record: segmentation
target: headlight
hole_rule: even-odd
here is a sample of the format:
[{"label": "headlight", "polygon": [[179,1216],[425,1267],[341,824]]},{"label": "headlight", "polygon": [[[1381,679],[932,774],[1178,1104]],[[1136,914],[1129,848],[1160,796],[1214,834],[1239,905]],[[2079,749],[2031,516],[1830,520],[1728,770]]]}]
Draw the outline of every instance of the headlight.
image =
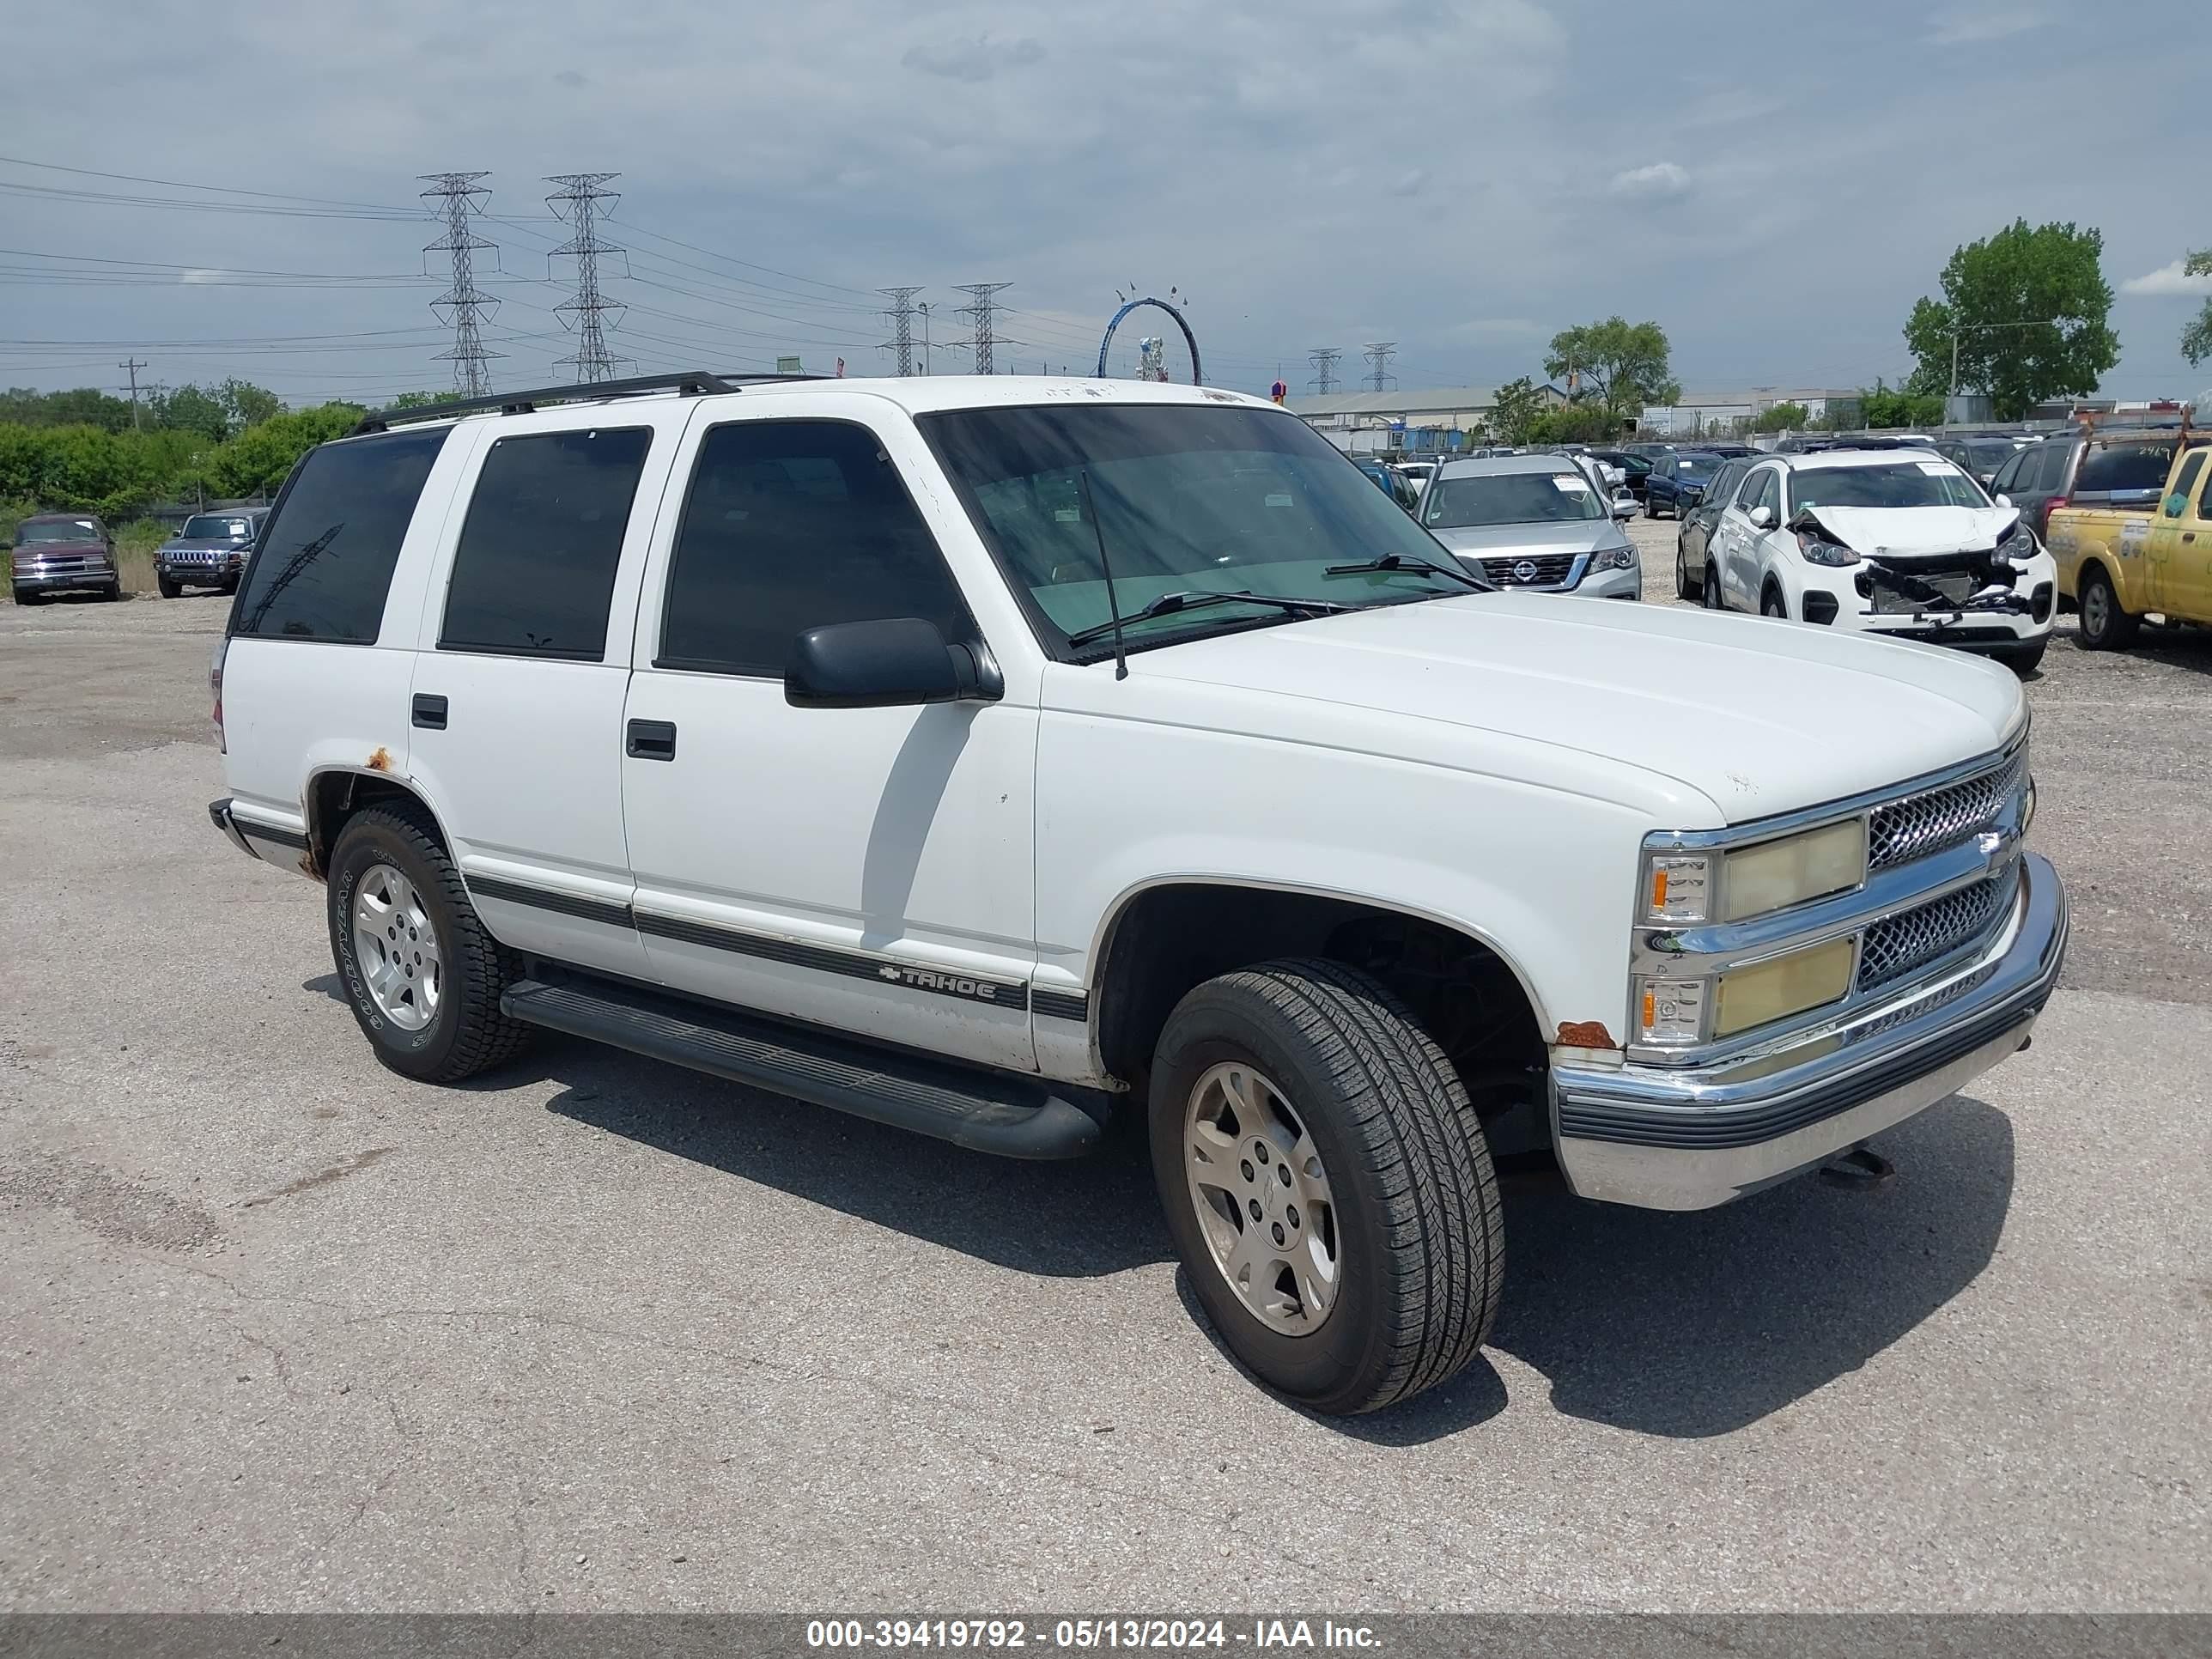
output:
[{"label": "headlight", "polygon": [[2037,556],[2039,550],[2032,532],[2023,525],[2015,527],[2014,532],[2001,544],[1996,551],[1999,558],[2019,563],[2025,563]]},{"label": "headlight", "polygon": [[1861,562],[1861,556],[1855,550],[1809,532],[1801,532],[1797,537],[1800,554],[1808,562],[1826,567],[1845,567]]},{"label": "headlight", "polygon": [[1642,920],[1646,923],[1678,924],[1745,920],[1861,885],[1866,872],[1866,842],[1863,820],[1853,819],[1739,849],[1705,853],[1650,852],[1645,860]]},{"label": "headlight", "polygon": [[1712,1036],[1725,1036],[1833,1002],[1849,989],[1856,961],[1856,945],[1849,936],[1727,972],[1717,978]]},{"label": "headlight", "polygon": [[1588,569],[1593,573],[1615,568],[1635,568],[1638,556],[1632,545],[1615,548],[1597,550],[1591,555]]}]

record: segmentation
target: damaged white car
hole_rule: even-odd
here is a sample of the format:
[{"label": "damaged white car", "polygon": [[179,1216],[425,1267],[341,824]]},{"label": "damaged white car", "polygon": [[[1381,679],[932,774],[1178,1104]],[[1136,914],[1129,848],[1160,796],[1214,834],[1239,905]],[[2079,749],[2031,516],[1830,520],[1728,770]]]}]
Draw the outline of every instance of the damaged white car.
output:
[{"label": "damaged white car", "polygon": [[2057,566],[2015,508],[1995,504],[1969,474],[1951,462],[1918,451],[1837,451],[1772,458],[1748,470],[1736,485],[1712,532],[1703,585],[1707,608],[1745,611],[1850,631],[1957,647],[1988,654],[2025,675],[2039,663],[2050,635],[2056,599]]}]

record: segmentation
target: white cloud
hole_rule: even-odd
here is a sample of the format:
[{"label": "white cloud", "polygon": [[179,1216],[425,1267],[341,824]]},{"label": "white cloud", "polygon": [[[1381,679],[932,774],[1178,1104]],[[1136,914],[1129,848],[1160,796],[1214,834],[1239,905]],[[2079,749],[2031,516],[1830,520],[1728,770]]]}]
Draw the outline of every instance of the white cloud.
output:
[{"label": "white cloud", "polygon": [[1543,326],[1533,319],[1521,317],[1475,318],[1455,325],[1448,330],[1448,337],[1455,340],[1472,343],[1518,338],[1540,333]]},{"label": "white cloud", "polygon": [[228,273],[224,269],[186,267],[180,270],[178,279],[180,283],[195,285],[222,283]]},{"label": "white cloud", "polygon": [[2186,272],[2185,261],[2179,258],[2147,274],[2124,280],[2119,287],[2122,294],[2135,295],[2163,296],[2212,295],[2212,274],[2191,276]]},{"label": "white cloud", "polygon": [[1609,188],[1614,194],[1655,198],[1673,197],[1686,193],[1690,187],[1690,176],[1686,169],[1673,161],[1662,161],[1615,173],[1610,182]]},{"label": "white cloud", "polygon": [[1937,45],[1979,45],[2008,38],[2043,27],[2050,19],[2036,8],[2016,5],[1948,6],[1934,13],[1929,21],[1929,38]]}]

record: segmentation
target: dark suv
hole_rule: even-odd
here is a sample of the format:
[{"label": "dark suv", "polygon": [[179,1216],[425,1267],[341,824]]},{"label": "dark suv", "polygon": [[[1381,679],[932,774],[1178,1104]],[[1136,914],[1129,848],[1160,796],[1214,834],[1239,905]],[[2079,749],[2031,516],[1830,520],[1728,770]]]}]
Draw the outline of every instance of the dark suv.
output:
[{"label": "dark suv", "polygon": [[88,590],[111,599],[121,599],[120,579],[111,535],[99,519],[88,514],[64,513],[36,515],[18,521],[14,535],[11,573],[14,599],[20,605],[40,603],[52,593]]},{"label": "dark suv", "polygon": [[2173,430],[2055,435],[2023,448],[1997,470],[1988,488],[2021,510],[2023,519],[2040,540],[2045,537],[2049,514],[2055,506],[2148,507],[2158,502],[2172,466],[2179,436]]},{"label": "dark suv", "polygon": [[215,587],[224,592],[234,592],[267,509],[256,507],[233,511],[198,514],[188,519],[177,535],[156,550],[156,584],[163,599],[176,599],[185,586]]}]

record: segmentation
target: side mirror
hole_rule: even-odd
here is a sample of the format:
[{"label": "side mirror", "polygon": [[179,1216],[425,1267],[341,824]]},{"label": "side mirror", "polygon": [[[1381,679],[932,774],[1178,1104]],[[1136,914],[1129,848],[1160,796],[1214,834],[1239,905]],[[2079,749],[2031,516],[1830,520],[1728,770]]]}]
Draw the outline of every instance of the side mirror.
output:
[{"label": "side mirror", "polygon": [[966,700],[996,701],[1004,689],[995,667],[981,663],[967,647],[948,645],[936,624],[922,618],[904,617],[828,625],[802,632],[795,639],[785,677],[786,701],[793,707],[836,708],[917,706]]},{"label": "side mirror", "polygon": [[1763,505],[1751,510],[1748,515],[1749,523],[1755,530],[1765,531],[1771,527],[1774,522],[1774,515],[1771,509]]},{"label": "side mirror", "polygon": [[1994,504],[2000,507],[2012,507],[2014,504],[2008,494],[1999,493],[1994,498]]},{"label": "side mirror", "polygon": [[1624,520],[1634,518],[1637,509],[1637,505],[1632,496],[1624,494],[1612,498],[1611,511],[1613,518]]}]

